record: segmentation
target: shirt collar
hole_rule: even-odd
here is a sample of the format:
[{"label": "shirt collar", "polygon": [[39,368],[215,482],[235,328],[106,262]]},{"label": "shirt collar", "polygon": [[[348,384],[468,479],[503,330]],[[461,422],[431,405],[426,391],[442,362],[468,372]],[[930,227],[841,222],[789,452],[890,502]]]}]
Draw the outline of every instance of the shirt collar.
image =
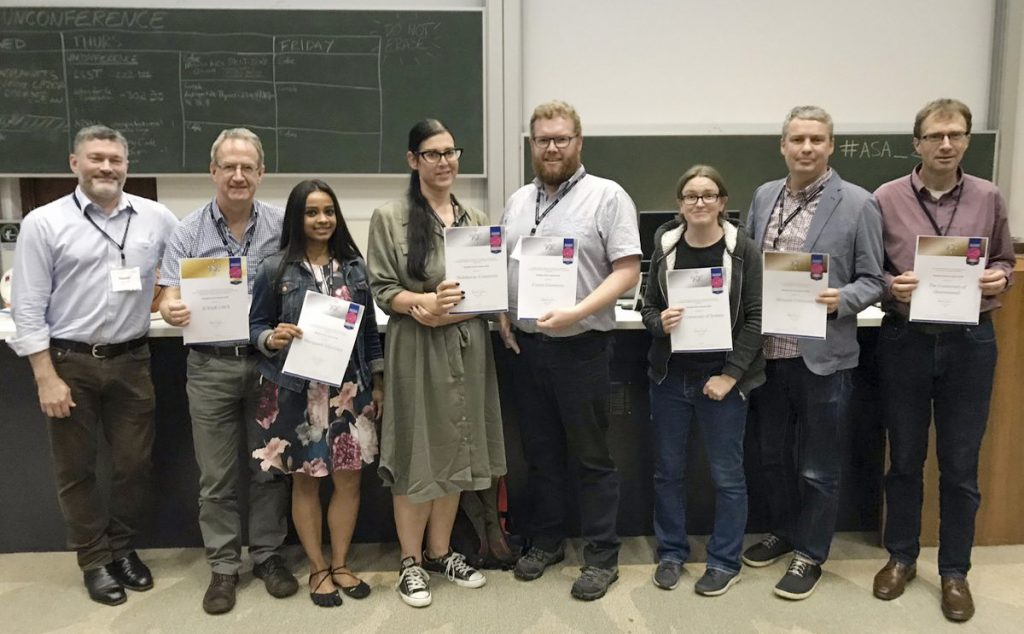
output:
[{"label": "shirt collar", "polygon": [[824,185],[834,173],[831,167],[828,167],[825,173],[814,181],[809,184],[805,187],[795,192],[789,187],[789,179],[787,178],[784,186],[787,195],[806,200],[813,197],[823,189]]},{"label": "shirt collar", "polygon": [[[569,185],[571,183],[579,178],[581,174],[585,172],[585,167],[581,164],[571,177],[570,177],[561,183],[555,193],[555,197],[560,196]],[[546,190],[543,183],[538,176],[533,179],[533,185],[546,195]]]},{"label": "shirt collar", "polygon": [[[75,190],[75,195],[83,212],[91,206],[96,207],[100,214],[107,216],[102,207],[90,199],[84,192],[79,184]],[[126,195],[123,192],[114,211],[108,217],[113,217],[117,215],[122,211],[127,210],[134,213],[135,212]]]},{"label": "shirt collar", "polygon": [[[920,176],[920,171],[923,164],[919,163],[913,170],[910,177],[912,187],[916,193],[927,193],[930,198],[930,192],[927,192],[927,189]],[[958,167],[957,170],[957,179],[955,185],[946,195],[950,194],[962,185],[964,174],[962,168]]]},{"label": "shirt collar", "polygon": [[[227,227],[226,221],[221,210],[220,209],[215,196],[211,203],[211,206],[215,223]],[[258,218],[258,206],[254,199],[247,228],[255,224]]]}]

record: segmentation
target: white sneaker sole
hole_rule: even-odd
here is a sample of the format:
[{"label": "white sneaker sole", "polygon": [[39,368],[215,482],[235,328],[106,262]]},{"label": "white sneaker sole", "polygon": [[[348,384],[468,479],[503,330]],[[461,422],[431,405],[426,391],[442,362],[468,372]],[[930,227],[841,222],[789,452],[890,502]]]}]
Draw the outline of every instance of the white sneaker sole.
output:
[{"label": "white sneaker sole", "polygon": [[414,597],[406,595],[396,588],[396,590],[403,602],[412,607],[420,608],[429,606],[432,601],[432,596],[428,593],[426,597]]},{"label": "white sneaker sole", "polygon": [[802,600],[808,598],[815,590],[818,582],[807,591],[802,593],[795,593],[782,590],[777,587],[774,588],[774,593],[778,596],[790,600]]},{"label": "white sneaker sole", "polygon": [[709,597],[713,597],[720,596],[726,593],[732,586],[740,581],[741,575],[738,573],[731,578],[723,588],[711,591],[704,591],[698,590],[695,586],[695,592],[699,595]]},{"label": "white sneaker sole", "polygon": [[458,579],[452,580],[455,584],[461,587],[468,588],[479,588],[485,585],[487,581],[485,576],[481,575],[481,578],[478,580],[464,580]]}]

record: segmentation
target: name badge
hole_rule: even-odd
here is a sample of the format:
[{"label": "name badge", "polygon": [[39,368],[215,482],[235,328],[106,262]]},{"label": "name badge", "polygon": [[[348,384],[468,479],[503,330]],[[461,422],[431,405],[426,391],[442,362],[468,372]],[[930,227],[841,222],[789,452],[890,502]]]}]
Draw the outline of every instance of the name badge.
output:
[{"label": "name badge", "polygon": [[142,290],[141,283],[140,267],[128,267],[126,268],[115,268],[110,270],[111,290],[114,292],[123,292],[138,291]]}]

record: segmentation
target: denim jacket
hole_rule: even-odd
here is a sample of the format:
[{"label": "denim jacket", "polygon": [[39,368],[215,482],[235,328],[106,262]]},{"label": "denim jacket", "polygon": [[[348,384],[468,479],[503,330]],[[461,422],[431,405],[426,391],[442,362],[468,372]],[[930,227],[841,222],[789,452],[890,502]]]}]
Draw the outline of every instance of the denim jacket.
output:
[{"label": "denim jacket", "polygon": [[[265,259],[260,265],[254,283],[250,318],[250,340],[264,355],[259,367],[262,376],[282,387],[295,391],[305,390],[307,380],[281,373],[288,350],[270,350],[265,345],[267,337],[278,323],[297,324],[307,289],[318,291],[313,274],[299,261],[287,262],[278,287],[272,288],[284,255],[279,253]],[[342,283],[348,290],[352,301],[365,307],[351,362],[362,387],[367,388],[372,385],[372,374],[383,372],[383,353],[377,328],[375,310],[369,288],[366,264],[360,256],[342,262],[336,276],[340,275]]]}]

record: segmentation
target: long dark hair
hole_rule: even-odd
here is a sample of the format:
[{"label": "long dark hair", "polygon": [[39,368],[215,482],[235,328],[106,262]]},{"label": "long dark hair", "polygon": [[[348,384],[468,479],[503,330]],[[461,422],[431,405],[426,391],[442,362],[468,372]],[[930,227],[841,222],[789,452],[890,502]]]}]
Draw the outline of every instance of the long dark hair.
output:
[{"label": "long dark hair", "polygon": [[[418,170],[411,170],[407,198],[410,209],[407,230],[407,239],[409,247],[407,261],[407,271],[411,278],[426,281],[426,261],[435,223],[430,205],[422,194]],[[423,119],[413,126],[408,135],[408,150],[416,154],[423,142],[429,138],[446,132],[454,136],[446,125],[437,119]]]},{"label": "long dark hair", "polygon": [[325,193],[330,197],[336,213],[336,228],[328,243],[328,249],[332,258],[342,261],[363,256],[354,241],[341,212],[341,208],[335,193],[327,183],[316,178],[300,181],[291,191],[286,204],[280,243],[280,250],[284,254],[275,279],[275,289],[279,286],[286,264],[293,261],[301,261],[305,258],[307,242],[304,225],[307,198],[312,193],[318,191]]}]

